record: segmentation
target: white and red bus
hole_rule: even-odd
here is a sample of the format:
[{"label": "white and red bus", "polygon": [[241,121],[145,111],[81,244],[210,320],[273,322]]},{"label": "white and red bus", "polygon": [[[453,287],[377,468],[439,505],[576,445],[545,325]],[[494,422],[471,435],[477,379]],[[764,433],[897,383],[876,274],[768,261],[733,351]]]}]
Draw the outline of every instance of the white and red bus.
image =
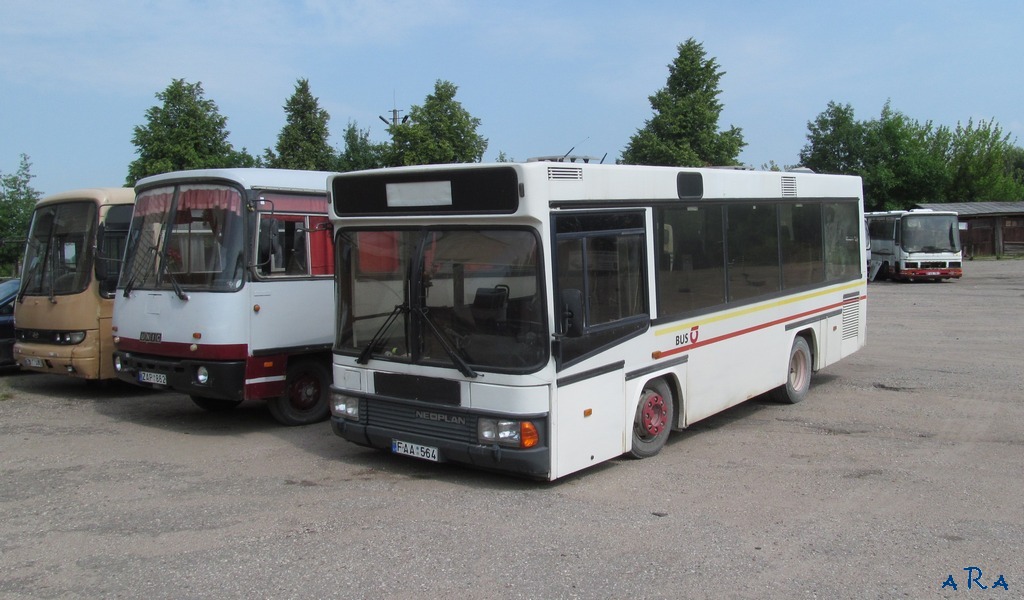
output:
[{"label": "white and red bus", "polygon": [[333,257],[326,202],[327,172],[262,169],[217,169],[174,172],[145,178],[136,185],[137,198],[114,309],[115,369],[121,379],[141,385],[187,393],[198,406],[213,411],[230,409],[247,399],[263,399],[278,422],[290,425],[311,423],[327,418],[333,307]]},{"label": "white and red bus", "polygon": [[16,338],[13,351],[16,362],[24,369],[41,372],[64,374],[90,381],[113,379],[111,325],[114,291],[118,277],[135,195],[131,188],[88,188],[59,193],[40,199],[33,212],[26,249],[19,293],[15,304]]},{"label": "white and red bus", "polygon": [[948,279],[959,279],[962,275],[962,252],[959,234],[958,213],[925,209],[915,209],[908,211],[869,212],[865,215],[868,236],[870,240],[870,261],[869,273],[876,277],[908,281],[932,281]]},{"label": "white and red bus", "polygon": [[670,433],[767,391],[784,402],[799,402],[809,391],[812,373],[858,350],[865,344],[866,287],[861,180],[855,177],[796,173],[610,165],[536,161],[527,163],[427,166],[338,174],[330,180],[337,261],[337,334],[333,351],[332,426],[336,434],[355,443],[433,461],[450,461],[551,480],[623,454],[644,458],[659,453]]}]

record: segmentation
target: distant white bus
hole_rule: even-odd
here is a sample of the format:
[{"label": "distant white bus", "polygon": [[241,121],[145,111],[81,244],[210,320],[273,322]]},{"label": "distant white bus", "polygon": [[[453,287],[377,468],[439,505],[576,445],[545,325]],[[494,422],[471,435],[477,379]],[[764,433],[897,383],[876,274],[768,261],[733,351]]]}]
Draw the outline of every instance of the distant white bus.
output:
[{"label": "distant white bus", "polygon": [[58,193],[39,200],[33,213],[26,249],[20,289],[15,305],[16,341],[13,351],[16,362],[26,370],[67,375],[89,381],[113,379],[111,321],[114,294],[135,196],[132,188],[88,188]]},{"label": "distant white bus", "polygon": [[870,271],[875,277],[911,281],[957,279],[962,276],[962,256],[957,213],[953,212],[933,211],[929,209],[917,209],[909,211],[870,212],[865,215],[870,245]]},{"label": "distant white bus", "polygon": [[620,455],[646,457],[659,453],[670,433],[767,391],[785,402],[799,402],[809,391],[811,374],[864,346],[866,286],[861,180],[847,176],[530,161],[522,164],[424,166],[333,175],[331,217],[336,232],[337,307],[331,420],[335,433],[352,442],[432,461],[451,461],[552,480]]},{"label": "distant white bus", "polygon": [[227,410],[248,399],[265,399],[275,419],[287,425],[303,424],[327,419],[333,308],[333,252],[327,212],[326,187],[328,172],[262,169],[223,169],[174,172],[141,179],[136,186],[137,198],[114,309],[115,368],[120,379],[140,385],[184,392],[204,410]]}]

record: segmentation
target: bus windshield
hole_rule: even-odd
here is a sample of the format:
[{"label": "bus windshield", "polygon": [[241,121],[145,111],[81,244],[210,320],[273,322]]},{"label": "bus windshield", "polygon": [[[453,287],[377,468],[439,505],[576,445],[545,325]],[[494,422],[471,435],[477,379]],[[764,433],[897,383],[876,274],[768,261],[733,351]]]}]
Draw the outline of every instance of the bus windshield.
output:
[{"label": "bus windshield", "polygon": [[156,188],[140,193],[137,198],[125,256],[125,264],[119,285],[128,293],[134,289],[154,289],[232,291],[242,288],[244,273],[243,198],[239,190],[225,185],[201,184],[185,184]]},{"label": "bus windshield", "polygon": [[511,372],[539,370],[548,356],[536,233],[528,230],[492,229],[433,229],[429,230],[348,230],[339,235],[339,293],[337,350],[358,356],[361,363],[373,358],[458,368],[466,376],[475,376],[475,369]]},{"label": "bus windshield", "polygon": [[96,205],[92,202],[69,202],[40,207],[33,214],[26,249],[21,295],[41,295],[48,296],[81,293],[91,281],[93,242],[96,225]]},{"label": "bus windshield", "polygon": [[958,217],[954,215],[911,215],[903,216],[901,223],[901,245],[905,252],[923,252],[932,253],[960,251],[960,243],[958,227]]}]

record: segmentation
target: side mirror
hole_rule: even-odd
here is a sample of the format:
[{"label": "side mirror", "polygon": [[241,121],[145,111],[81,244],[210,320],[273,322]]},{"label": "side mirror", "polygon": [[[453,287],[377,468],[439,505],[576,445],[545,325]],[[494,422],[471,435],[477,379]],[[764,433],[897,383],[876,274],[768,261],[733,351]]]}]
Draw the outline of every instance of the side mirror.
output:
[{"label": "side mirror", "polygon": [[582,290],[577,289],[564,289],[561,294],[562,306],[561,322],[564,335],[568,337],[581,337],[584,332],[584,307]]}]

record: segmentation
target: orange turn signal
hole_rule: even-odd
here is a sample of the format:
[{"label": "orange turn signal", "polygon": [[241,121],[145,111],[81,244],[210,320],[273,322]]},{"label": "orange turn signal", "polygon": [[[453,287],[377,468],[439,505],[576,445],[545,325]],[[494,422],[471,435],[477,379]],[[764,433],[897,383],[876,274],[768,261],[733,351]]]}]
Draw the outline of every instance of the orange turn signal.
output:
[{"label": "orange turn signal", "polygon": [[534,424],[528,421],[523,421],[520,425],[520,444],[522,448],[531,448],[539,444],[539,434]]}]

